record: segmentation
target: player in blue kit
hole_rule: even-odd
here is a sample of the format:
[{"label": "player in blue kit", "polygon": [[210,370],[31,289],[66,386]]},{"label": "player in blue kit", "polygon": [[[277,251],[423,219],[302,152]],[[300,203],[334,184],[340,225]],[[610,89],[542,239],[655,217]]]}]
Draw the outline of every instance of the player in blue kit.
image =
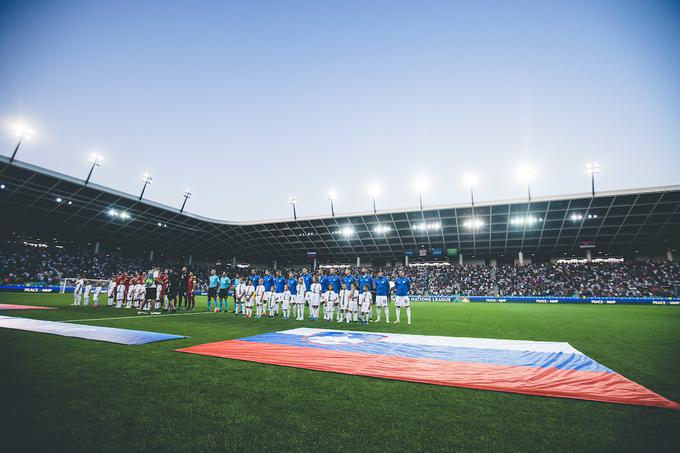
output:
[{"label": "player in blue kit", "polygon": [[[288,279],[286,283],[289,287],[290,297],[293,301],[297,299],[297,280],[294,276],[293,272],[288,272]],[[296,304],[293,303],[293,316],[296,317],[298,316],[296,308]]]},{"label": "player in blue kit", "polygon": [[272,290],[274,286],[274,277],[271,275],[269,270],[266,270],[264,276],[262,277],[264,289],[263,301],[267,301],[263,303],[263,311],[262,315],[266,315],[267,313],[268,306],[271,300],[272,296]]},{"label": "player in blue kit", "polygon": [[215,269],[212,269],[208,281],[208,295],[207,310],[210,311],[211,309],[211,300],[214,300],[216,309],[218,301],[217,301],[219,281],[220,280],[216,273]]},{"label": "player in blue kit", "polygon": [[302,278],[306,288],[306,291],[310,291],[311,285],[313,281],[313,276],[309,273],[308,268],[304,267],[302,271],[301,278]]},{"label": "player in blue kit", "polygon": [[380,322],[381,318],[381,308],[384,307],[385,317],[385,321],[389,324],[389,307],[388,307],[390,288],[390,281],[383,275],[382,271],[379,271],[375,281],[376,299],[375,297],[376,313],[376,317],[375,322]]},{"label": "player in blue kit", "polygon": [[256,288],[259,284],[260,277],[261,276],[257,275],[255,268],[251,270],[251,274],[248,278],[252,283],[253,287]]},{"label": "player in blue kit", "polygon": [[218,292],[220,306],[219,307],[220,311],[224,312],[228,312],[228,297],[229,289],[231,282],[225,271],[220,278],[219,283],[219,294]]},{"label": "player in blue kit", "polygon": [[394,281],[395,285],[396,299],[396,319],[395,323],[400,323],[400,313],[402,306],[406,309],[408,325],[411,325],[411,315],[409,295],[411,282],[409,278],[405,277],[404,270],[399,270],[399,277]]},{"label": "player in blue kit", "polygon": [[[272,317],[278,313],[279,304],[282,299],[284,291],[284,287],[287,282],[285,277],[283,277],[280,270],[276,270],[276,276],[274,279],[274,286],[275,290],[274,299],[274,303],[270,307],[270,311],[269,316]],[[272,314],[272,307],[274,311]]]}]

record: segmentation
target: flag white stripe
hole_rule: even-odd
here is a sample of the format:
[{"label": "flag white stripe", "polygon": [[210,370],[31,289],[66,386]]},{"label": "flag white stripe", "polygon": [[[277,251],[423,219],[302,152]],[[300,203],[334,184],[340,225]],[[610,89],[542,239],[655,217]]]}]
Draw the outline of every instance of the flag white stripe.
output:
[{"label": "flag white stripe", "polygon": [[583,354],[565,342],[532,341],[527,340],[490,339],[478,338],[437,336],[402,334],[379,332],[352,331],[309,328],[298,328],[278,332],[281,334],[305,336],[326,332],[336,332],[359,333],[381,335],[387,337],[380,341],[391,343],[425,345],[430,346],[463,347],[467,348],[509,350],[555,353]]}]

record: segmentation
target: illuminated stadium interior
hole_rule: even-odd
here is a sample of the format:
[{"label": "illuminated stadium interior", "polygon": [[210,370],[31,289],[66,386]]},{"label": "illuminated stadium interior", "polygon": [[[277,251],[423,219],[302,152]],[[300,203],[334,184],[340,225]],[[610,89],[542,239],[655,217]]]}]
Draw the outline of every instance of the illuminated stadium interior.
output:
[{"label": "illuminated stadium interior", "polygon": [[520,251],[526,257],[585,256],[589,249],[593,256],[631,256],[637,254],[661,257],[674,250],[680,240],[680,185],[582,194],[524,199],[430,207],[405,211],[395,210],[346,214],[328,217],[284,219],[246,223],[210,219],[132,195],[18,161],[11,164],[3,157],[0,168],[0,206],[5,213],[14,213],[3,218],[2,233],[6,236],[16,231],[41,237],[87,242],[101,241],[104,246],[124,246],[130,249],[153,249],[176,256],[217,257],[266,262],[273,260],[304,261],[307,252],[316,252],[320,262],[353,261],[356,257],[376,261],[403,260],[406,254],[410,260],[448,260],[453,262],[462,259],[514,259]]}]

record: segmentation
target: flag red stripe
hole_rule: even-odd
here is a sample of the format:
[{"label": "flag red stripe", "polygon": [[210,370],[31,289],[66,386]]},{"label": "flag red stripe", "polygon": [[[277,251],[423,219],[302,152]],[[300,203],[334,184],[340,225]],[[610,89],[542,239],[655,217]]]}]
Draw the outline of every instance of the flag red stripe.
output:
[{"label": "flag red stripe", "polygon": [[177,350],[182,352],[314,370],[347,374],[451,386],[544,396],[580,399],[614,403],[661,407],[680,410],[680,405],[663,397],[617,373],[571,370],[444,361],[319,349],[235,340],[204,344]]}]

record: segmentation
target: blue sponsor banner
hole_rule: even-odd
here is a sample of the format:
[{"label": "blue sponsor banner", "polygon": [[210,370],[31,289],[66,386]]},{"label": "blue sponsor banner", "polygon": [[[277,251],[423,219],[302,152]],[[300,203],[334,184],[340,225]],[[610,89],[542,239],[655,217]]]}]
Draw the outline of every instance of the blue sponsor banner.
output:
[{"label": "blue sponsor banner", "polygon": [[432,248],[432,256],[441,256],[442,254],[442,249],[440,248]]},{"label": "blue sponsor banner", "polygon": [[498,303],[530,303],[553,304],[563,303],[576,304],[587,304],[604,305],[627,304],[664,305],[680,305],[680,298],[672,298],[632,297],[628,298],[624,297],[595,297],[589,298],[567,297],[556,297],[544,296],[540,297],[530,296],[506,296],[502,297],[482,296],[435,295],[424,296],[412,295],[409,300],[416,302],[475,302]]}]

